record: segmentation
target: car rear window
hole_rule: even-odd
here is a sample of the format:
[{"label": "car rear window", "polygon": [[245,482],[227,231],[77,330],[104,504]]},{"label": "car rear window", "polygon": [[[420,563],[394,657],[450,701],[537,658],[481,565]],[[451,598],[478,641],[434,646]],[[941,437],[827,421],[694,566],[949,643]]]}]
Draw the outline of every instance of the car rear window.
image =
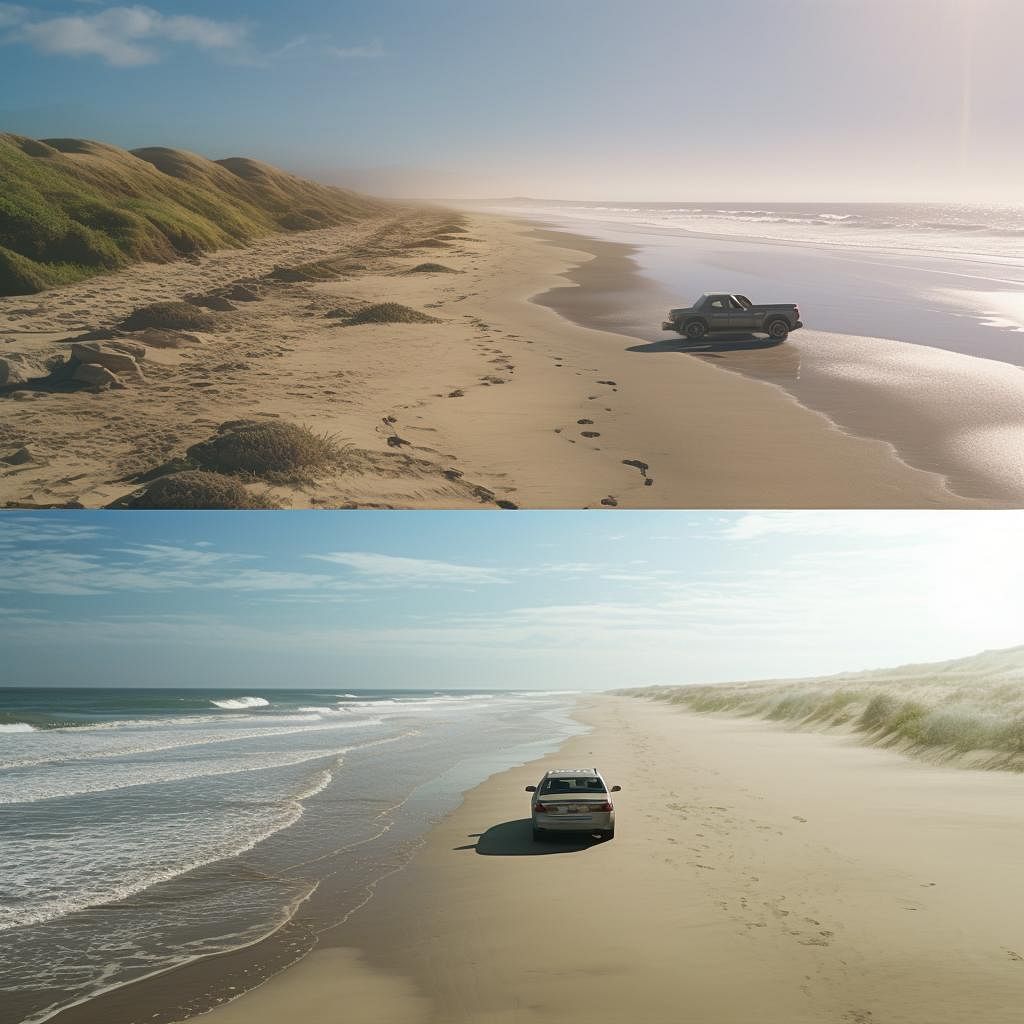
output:
[{"label": "car rear window", "polygon": [[593,777],[564,777],[560,778],[550,778],[545,780],[541,788],[541,793],[548,794],[585,792],[590,793],[606,793],[606,788],[601,780]]}]

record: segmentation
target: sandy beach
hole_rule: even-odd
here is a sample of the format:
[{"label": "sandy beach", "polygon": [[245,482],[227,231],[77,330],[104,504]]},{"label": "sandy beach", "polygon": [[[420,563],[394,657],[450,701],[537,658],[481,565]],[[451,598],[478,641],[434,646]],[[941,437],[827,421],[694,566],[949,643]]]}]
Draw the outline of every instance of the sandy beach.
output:
[{"label": "sandy beach", "polygon": [[[249,247],[159,266],[146,264],[33,296],[0,299],[0,352],[40,362],[70,349],[71,340],[88,330],[111,328],[140,306],[256,279],[260,298],[217,315],[216,327],[171,339],[136,332],[125,339],[146,345],[140,378],[118,390],[57,392],[36,388],[8,389],[0,402],[0,454],[0,496],[5,504],[105,506],[136,493],[148,476],[215,434],[222,423],[243,419],[288,421],[335,436],[347,447],[340,464],[295,483],[252,481],[251,494],[284,507],[909,507],[939,507],[1010,503],[1010,494],[964,497],[950,489],[940,466],[911,469],[888,442],[850,435],[768,382],[746,379],[695,359],[637,357],[630,338],[577,325],[531,299],[565,283],[565,274],[591,258],[570,240],[557,246],[522,223],[486,214],[467,214],[465,233],[445,241],[430,240],[452,216],[445,210],[396,211],[348,227],[272,236]],[[436,323],[350,325],[336,313],[391,301],[436,318]],[[267,280],[273,269],[326,259],[350,261],[331,281]],[[621,248],[609,247],[601,264],[609,302],[630,268]],[[409,272],[424,263],[441,264],[443,272]]]},{"label": "sandy beach", "polygon": [[[1024,990],[1024,930],[1012,898],[1024,843],[1017,825],[1021,782],[1017,774],[933,768],[838,737],[786,730],[756,721],[698,716],[633,698],[588,698],[577,713],[594,731],[568,741],[556,757],[501,773],[468,794],[461,806],[432,831],[409,868],[381,881],[367,907],[343,926],[321,936],[316,952],[262,987],[208,1016],[211,1024],[277,1020],[285,1010],[298,1020],[331,1020],[340,1004],[352,1022],[670,1021],[945,1024],[974,1020],[1001,1024],[1015,1020]],[[553,763],[597,765],[624,790],[616,799],[618,837],[605,845],[532,844],[523,787]]]}]

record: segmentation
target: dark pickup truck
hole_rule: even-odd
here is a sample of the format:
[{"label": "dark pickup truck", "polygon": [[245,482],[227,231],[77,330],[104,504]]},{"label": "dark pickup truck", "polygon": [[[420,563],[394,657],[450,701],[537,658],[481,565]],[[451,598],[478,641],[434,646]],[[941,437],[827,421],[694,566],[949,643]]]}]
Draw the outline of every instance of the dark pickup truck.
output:
[{"label": "dark pickup truck", "polygon": [[663,330],[673,330],[692,341],[699,341],[712,332],[762,332],[779,341],[784,340],[792,330],[802,327],[799,310],[795,304],[756,305],[743,295],[720,293],[705,293],[690,307],[669,310],[669,320],[663,322]]}]

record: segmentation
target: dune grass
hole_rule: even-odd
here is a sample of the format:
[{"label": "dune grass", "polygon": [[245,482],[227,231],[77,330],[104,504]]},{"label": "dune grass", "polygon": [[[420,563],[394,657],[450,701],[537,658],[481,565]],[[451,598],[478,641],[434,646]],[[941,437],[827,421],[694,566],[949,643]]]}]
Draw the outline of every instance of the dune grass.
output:
[{"label": "dune grass", "polygon": [[304,479],[338,461],[342,453],[340,445],[331,436],[315,433],[306,427],[282,421],[235,421],[222,424],[215,436],[188,449],[187,457],[190,462],[215,473],[249,475],[277,483],[289,483]]},{"label": "dune grass", "polygon": [[1024,771],[1024,646],[944,663],[808,679],[682,687],[664,686],[618,691],[626,695],[663,701],[698,712],[754,717],[818,730],[841,729],[861,736],[869,744],[898,748],[929,759],[962,758],[977,766]]},{"label": "dune grass", "polygon": [[428,262],[418,264],[411,268],[406,269],[401,273],[408,274],[433,273],[459,273],[459,271],[453,268],[441,264]]},{"label": "dune grass", "polygon": [[348,321],[350,325],[373,324],[419,323],[438,323],[438,319],[406,306],[392,302],[387,302],[369,306],[353,314]]},{"label": "dune grass", "polygon": [[252,496],[238,479],[213,472],[191,470],[160,477],[148,485],[143,492],[131,501],[127,507],[135,509],[178,509],[182,510],[209,509],[223,510],[268,508],[274,506]]},{"label": "dune grass", "polygon": [[27,294],[141,260],[165,261],[186,254],[243,244],[259,236],[282,230],[307,230],[356,221],[384,209],[387,204],[354,193],[310,182],[255,161],[239,158],[214,161],[175,149],[151,148],[128,151],[88,140],[68,139],[37,140],[0,132],[0,295]]},{"label": "dune grass", "polygon": [[128,330],[141,330],[149,328],[201,331],[210,330],[216,326],[216,318],[208,311],[190,303],[184,302],[169,301],[160,302],[136,309],[123,321],[122,326]]}]

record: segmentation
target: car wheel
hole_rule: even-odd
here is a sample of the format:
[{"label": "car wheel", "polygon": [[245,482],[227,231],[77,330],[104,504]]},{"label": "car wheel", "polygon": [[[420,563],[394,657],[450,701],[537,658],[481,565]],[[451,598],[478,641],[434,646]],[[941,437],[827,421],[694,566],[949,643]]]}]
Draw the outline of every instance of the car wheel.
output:
[{"label": "car wheel", "polygon": [[544,841],[546,837],[543,831],[537,828],[532,828],[532,837],[534,842],[540,842]]},{"label": "car wheel", "polygon": [[614,838],[615,834],[614,828],[603,831],[601,834],[603,840],[608,841]]},{"label": "car wheel", "polygon": [[768,326],[768,333],[771,338],[777,340],[783,340],[788,336],[789,330],[789,325],[783,320],[775,320]]},{"label": "car wheel", "polygon": [[685,330],[686,337],[692,341],[698,341],[704,338],[707,332],[707,325],[700,321],[692,321],[686,325]]}]

